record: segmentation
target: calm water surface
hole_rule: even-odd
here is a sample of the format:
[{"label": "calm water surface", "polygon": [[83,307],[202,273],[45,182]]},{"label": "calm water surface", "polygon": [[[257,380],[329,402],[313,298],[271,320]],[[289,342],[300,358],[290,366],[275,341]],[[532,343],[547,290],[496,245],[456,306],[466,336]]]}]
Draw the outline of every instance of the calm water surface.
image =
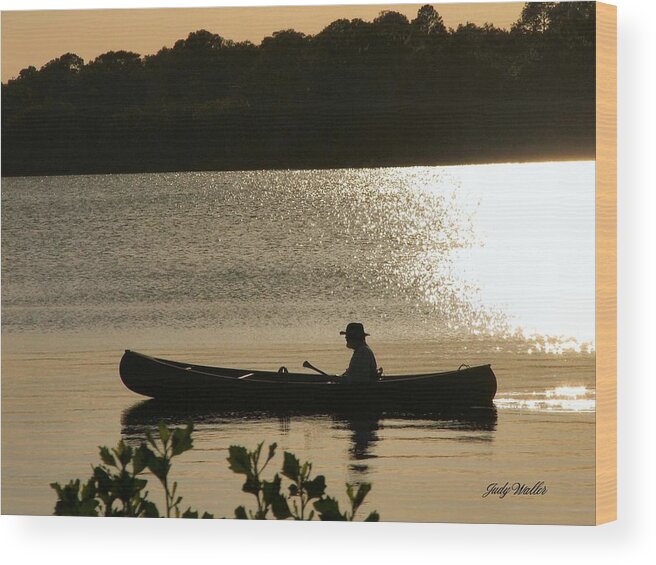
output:
[{"label": "calm water surface", "polygon": [[[196,422],[195,447],[173,467],[186,502],[222,517],[249,500],[225,462],[229,445],[272,441],[314,463],[315,471],[327,475],[329,491],[340,496],[344,481],[370,481],[374,486],[363,513],[376,508],[385,520],[591,523],[594,509],[594,162],[362,170],[199,173],[3,179],[2,191],[2,513],[51,514],[55,501],[48,482],[86,476],[100,444],[115,444],[120,437],[138,442],[159,418],[178,425],[191,418]],[[363,320],[380,364],[388,374],[452,368],[464,363],[491,362],[500,382],[495,411],[483,414],[307,414],[242,414],[215,412],[180,413],[134,395],[120,384],[116,367],[124,348],[203,363],[259,368],[299,367],[305,358],[328,371],[342,371],[350,357],[337,333],[350,320]],[[482,497],[489,483],[546,483],[549,492],[540,497]]]}]

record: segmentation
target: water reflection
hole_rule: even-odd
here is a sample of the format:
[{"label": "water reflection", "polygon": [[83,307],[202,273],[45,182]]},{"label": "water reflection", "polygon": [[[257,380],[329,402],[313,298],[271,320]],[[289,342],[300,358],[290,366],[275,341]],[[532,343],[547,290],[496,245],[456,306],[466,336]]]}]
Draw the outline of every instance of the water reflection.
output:
[{"label": "water reflection", "polygon": [[[365,460],[377,457],[372,452],[371,448],[379,440],[378,431],[381,426],[381,414],[377,412],[363,413],[338,416],[334,416],[333,429],[346,429],[351,431],[349,453],[351,459],[356,461]],[[360,471],[364,471],[368,469],[368,465],[352,465],[351,468]]]},{"label": "water reflection", "polygon": [[[211,405],[187,405],[150,399],[137,403],[124,411],[121,418],[122,437],[128,442],[135,443],[145,440],[147,432],[155,432],[159,423],[163,422],[168,426],[182,426],[192,421],[196,427],[211,428],[240,428],[246,423],[253,424],[276,421],[280,435],[287,435],[295,423],[325,418],[330,421],[331,429],[337,431],[344,430],[349,432],[349,448],[350,470],[362,473],[369,469],[368,461],[376,458],[376,446],[382,440],[384,429],[422,431],[430,432],[440,431],[465,432],[492,432],[496,430],[497,412],[495,408],[471,408],[405,412],[373,409],[368,411],[356,410],[347,410],[318,413],[307,410],[276,410],[258,411],[218,409]],[[480,441],[492,441],[494,434],[477,434],[475,440]],[[465,437],[471,440],[471,434]]]}]

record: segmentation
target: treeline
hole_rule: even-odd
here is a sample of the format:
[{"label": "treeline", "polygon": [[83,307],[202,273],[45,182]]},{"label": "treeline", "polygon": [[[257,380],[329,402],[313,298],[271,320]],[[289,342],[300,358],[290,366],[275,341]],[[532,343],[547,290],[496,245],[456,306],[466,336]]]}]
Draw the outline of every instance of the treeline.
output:
[{"label": "treeline", "polygon": [[469,23],[448,30],[435,8],[424,5],[412,21],[397,12],[385,11],[372,21],[339,19],[312,37],[293,30],[278,31],[258,44],[234,42],[202,29],[151,56],[124,51],[110,51],[87,63],[69,52],[37,69],[30,66],[2,87],[2,175],[14,175],[271,168],[315,168],[480,162],[593,156],[595,139],[595,2],[527,3],[518,21],[508,30]]}]

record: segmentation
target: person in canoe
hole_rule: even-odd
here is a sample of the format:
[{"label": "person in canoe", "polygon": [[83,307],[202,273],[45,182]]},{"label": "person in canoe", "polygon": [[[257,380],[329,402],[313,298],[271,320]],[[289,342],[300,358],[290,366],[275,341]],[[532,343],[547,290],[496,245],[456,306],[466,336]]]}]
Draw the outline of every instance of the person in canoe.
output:
[{"label": "person in canoe", "polygon": [[345,331],[340,331],[340,335],[344,335],[346,340],[346,347],[353,350],[353,353],[347,370],[342,376],[341,382],[345,384],[368,382],[376,381],[379,377],[379,373],[375,356],[373,352],[366,342],[366,337],[370,335],[364,331],[363,323],[351,322],[347,326]]}]

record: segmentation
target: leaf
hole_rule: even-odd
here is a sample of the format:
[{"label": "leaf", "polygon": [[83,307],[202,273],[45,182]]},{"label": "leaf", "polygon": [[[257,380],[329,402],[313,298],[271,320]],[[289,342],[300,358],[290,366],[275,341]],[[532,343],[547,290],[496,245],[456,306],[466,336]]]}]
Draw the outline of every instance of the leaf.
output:
[{"label": "leaf", "polygon": [[141,445],[135,450],[132,462],[133,464],[133,472],[135,476],[139,474],[148,466],[148,461],[152,458],[156,455],[147,447],[145,443],[141,443]]},{"label": "leaf", "polygon": [[99,449],[101,459],[106,465],[116,467],[116,463],[115,459],[111,454],[108,447],[102,445]]},{"label": "leaf", "polygon": [[198,518],[198,511],[193,511],[189,508],[180,516],[183,518]]},{"label": "leaf", "polygon": [[248,519],[245,508],[244,506],[240,506],[235,509],[235,518],[238,519]]},{"label": "leaf", "polygon": [[280,493],[272,499],[271,508],[275,518],[279,520],[283,520],[288,518],[292,516],[290,509],[286,500]]},{"label": "leaf", "polygon": [[174,456],[178,455],[188,450],[192,449],[193,445],[191,434],[194,426],[190,423],[185,430],[185,428],[175,428],[171,436],[172,454]]},{"label": "leaf", "polygon": [[96,488],[95,481],[93,477],[91,477],[86,484],[82,487],[81,496],[82,500],[91,500],[95,498],[96,494]]},{"label": "leaf", "polygon": [[245,447],[233,445],[229,447],[229,456],[227,459],[229,463],[229,468],[234,472],[240,474],[252,475],[251,462],[248,452]]},{"label": "leaf", "polygon": [[149,459],[148,464],[149,469],[160,481],[164,482],[167,476],[170,469],[170,462],[163,457],[154,456]]},{"label": "leaf", "polygon": [[54,489],[59,497],[61,497],[63,492],[63,490],[60,484],[58,483],[50,483],[50,487]]},{"label": "leaf", "polygon": [[133,498],[141,490],[146,486],[147,482],[146,480],[138,479],[127,473],[122,473],[113,480],[110,489],[110,493],[111,493],[122,501],[125,502]]},{"label": "leaf", "polygon": [[374,511],[370,513],[364,521],[367,522],[378,522],[380,517],[379,516],[378,512]]},{"label": "leaf", "polygon": [[164,422],[159,422],[158,427],[161,441],[162,441],[164,445],[166,445],[168,441],[170,436],[170,432]]},{"label": "leaf", "polygon": [[148,480],[135,478],[133,477],[132,479],[134,486],[136,490],[135,494],[137,493],[147,486],[147,481]]},{"label": "leaf", "polygon": [[290,492],[290,495],[291,497],[298,496],[299,492],[298,488],[296,484],[290,484],[288,488]]},{"label": "leaf", "polygon": [[97,488],[100,494],[108,494],[113,487],[113,480],[107,472],[103,468],[99,467],[95,467],[93,472],[93,476],[95,479],[97,484]]},{"label": "leaf", "polygon": [[263,445],[264,442],[260,442],[252,453],[251,455],[254,465],[254,469],[257,469],[257,464],[259,461],[260,456]]},{"label": "leaf", "polygon": [[248,475],[247,478],[242,487],[242,491],[252,494],[257,495],[261,488],[261,483],[252,475]]},{"label": "leaf", "polygon": [[282,471],[283,475],[293,481],[298,482],[299,477],[300,467],[299,460],[292,454],[288,452],[284,452],[284,461]]},{"label": "leaf", "polygon": [[79,507],[79,516],[92,517],[97,517],[98,513],[96,509],[99,505],[99,502],[95,500],[89,500],[81,503]]},{"label": "leaf", "polygon": [[267,505],[271,505],[274,499],[280,495],[281,478],[277,473],[274,477],[273,481],[262,481],[262,490],[264,503]]},{"label": "leaf", "polygon": [[337,500],[331,497],[328,497],[317,500],[313,505],[319,514],[320,521],[346,521],[347,519],[345,515],[340,512]]},{"label": "leaf", "polygon": [[141,503],[141,515],[146,518],[159,518],[160,514],[157,507],[154,503],[150,501],[142,500]]},{"label": "leaf", "polygon": [[145,434],[147,440],[151,445],[154,449],[158,449],[158,448],[157,444],[150,431],[151,430],[146,430]]},{"label": "leaf", "polygon": [[277,442],[276,444],[275,442],[270,445],[266,462],[267,463],[274,457],[277,446]]},{"label": "leaf", "polygon": [[353,515],[360,506],[371,489],[371,484],[366,482],[360,484],[357,492],[355,497],[351,498]]},{"label": "leaf", "polygon": [[206,512],[205,511],[201,517],[201,519],[213,519],[214,517],[214,515],[210,513]]},{"label": "leaf", "polygon": [[124,467],[131,461],[132,457],[132,448],[126,444],[121,440],[113,451],[116,456],[123,467]]},{"label": "leaf", "polygon": [[324,475],[318,475],[315,479],[303,482],[303,487],[308,495],[308,499],[319,498],[324,495],[326,487],[326,483]]}]

